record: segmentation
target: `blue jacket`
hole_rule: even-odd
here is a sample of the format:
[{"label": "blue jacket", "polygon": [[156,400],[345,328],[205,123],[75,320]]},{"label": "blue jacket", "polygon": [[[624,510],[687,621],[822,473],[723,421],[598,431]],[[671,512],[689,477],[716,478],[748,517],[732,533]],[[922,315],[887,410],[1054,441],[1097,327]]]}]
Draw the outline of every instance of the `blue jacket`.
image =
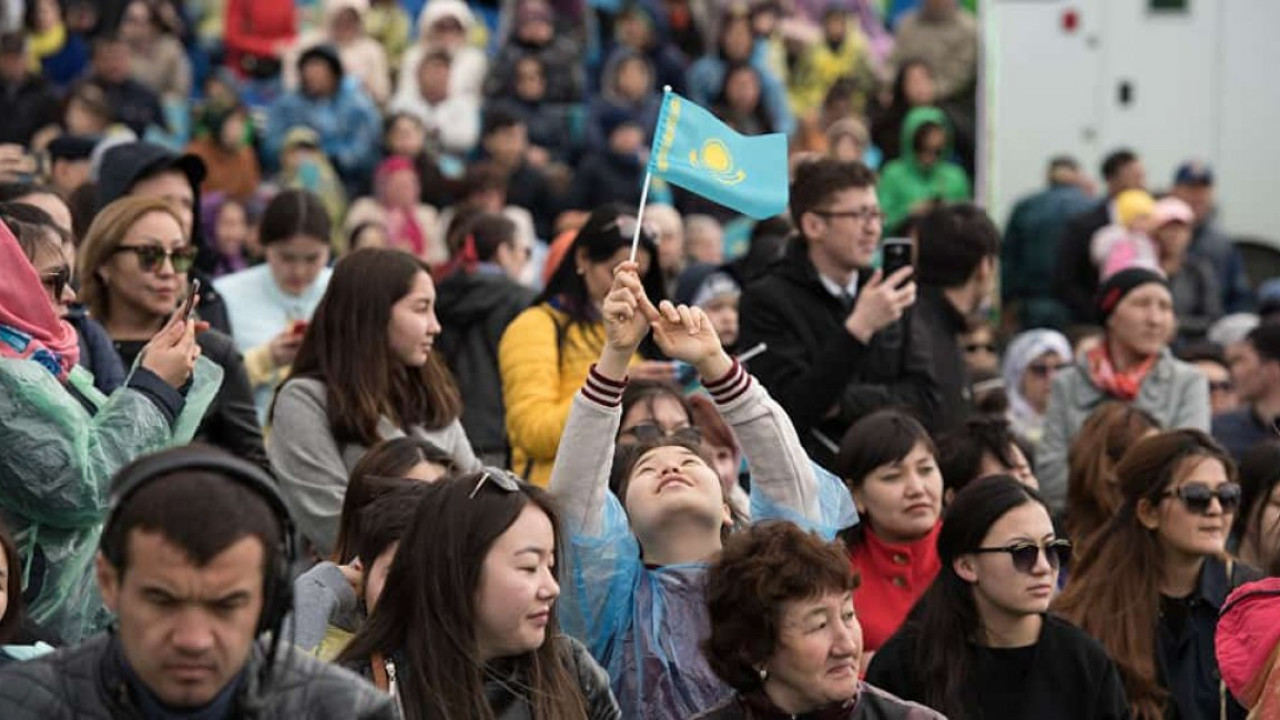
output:
[{"label": "blue jacket", "polygon": [[311,98],[297,91],[284,94],[269,108],[264,140],[264,149],[269,163],[278,164],[286,135],[291,128],[302,126],[311,128],[319,134],[324,151],[333,161],[337,170],[345,179],[370,173],[377,160],[382,131],[380,115],[373,103],[359,86],[355,77],[344,77],[334,95],[328,98]]}]

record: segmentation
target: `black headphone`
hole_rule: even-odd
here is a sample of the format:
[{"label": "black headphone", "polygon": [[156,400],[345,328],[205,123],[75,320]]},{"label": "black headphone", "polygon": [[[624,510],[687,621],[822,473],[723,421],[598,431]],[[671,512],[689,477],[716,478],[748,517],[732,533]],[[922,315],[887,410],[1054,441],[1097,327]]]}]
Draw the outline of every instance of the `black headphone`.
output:
[{"label": "black headphone", "polygon": [[[281,541],[275,552],[275,567],[264,588],[264,607],[258,622],[257,633],[271,631],[275,639],[279,639],[285,618],[292,609],[293,593],[291,570],[297,559],[296,531],[286,504],[273,479],[261,468],[213,446],[194,444],[142,457],[120,470],[113,480],[108,512],[101,536],[104,544],[112,534],[113,525],[131,496],[154,479],[182,471],[202,470],[216,473],[253,491],[267,502],[279,525]],[[122,558],[107,557],[118,567]]]}]

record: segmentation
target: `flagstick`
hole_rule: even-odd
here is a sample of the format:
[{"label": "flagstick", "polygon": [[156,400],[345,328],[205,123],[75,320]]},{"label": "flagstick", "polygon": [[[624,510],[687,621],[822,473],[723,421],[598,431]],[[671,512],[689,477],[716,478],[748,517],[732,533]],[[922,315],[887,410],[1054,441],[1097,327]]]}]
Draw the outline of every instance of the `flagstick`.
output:
[{"label": "flagstick", "polygon": [[[633,236],[630,254],[629,262],[635,262],[638,249],[638,245],[642,230],[642,223],[643,217],[651,182],[651,173],[647,164],[636,220],[636,225]],[[663,90],[665,104],[665,96],[672,91],[671,85],[664,85]],[[654,129],[656,134],[657,128]]]}]

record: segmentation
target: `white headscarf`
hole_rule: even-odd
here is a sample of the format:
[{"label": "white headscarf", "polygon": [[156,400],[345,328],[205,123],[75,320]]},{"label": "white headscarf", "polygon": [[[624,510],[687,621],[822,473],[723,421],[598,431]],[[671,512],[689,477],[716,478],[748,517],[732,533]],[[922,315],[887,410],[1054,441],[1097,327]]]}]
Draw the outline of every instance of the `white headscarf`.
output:
[{"label": "white headscarf", "polygon": [[1044,417],[1032,407],[1022,394],[1021,384],[1027,368],[1034,360],[1049,352],[1054,352],[1065,362],[1069,362],[1073,356],[1070,344],[1066,337],[1057,331],[1048,329],[1034,329],[1018,334],[1007,348],[1003,361],[1002,374],[1010,404],[1009,419],[1015,431],[1036,443],[1042,433]]}]

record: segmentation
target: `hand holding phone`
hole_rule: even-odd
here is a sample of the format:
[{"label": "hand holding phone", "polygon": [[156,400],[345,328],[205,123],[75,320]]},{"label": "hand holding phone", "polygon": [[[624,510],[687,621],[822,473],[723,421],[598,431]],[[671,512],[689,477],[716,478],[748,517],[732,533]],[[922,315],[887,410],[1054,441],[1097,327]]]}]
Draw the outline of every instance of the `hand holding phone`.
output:
[{"label": "hand holding phone", "polygon": [[912,266],[913,244],[909,238],[886,238],[882,246],[882,277],[887,279],[903,268]]}]

